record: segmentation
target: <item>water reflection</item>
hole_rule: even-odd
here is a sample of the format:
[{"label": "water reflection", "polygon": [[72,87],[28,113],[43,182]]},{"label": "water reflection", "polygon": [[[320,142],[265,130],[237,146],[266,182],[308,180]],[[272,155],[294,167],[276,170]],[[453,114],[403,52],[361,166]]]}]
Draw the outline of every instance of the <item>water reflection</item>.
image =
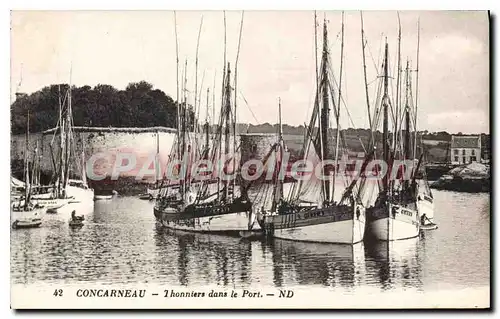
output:
[{"label": "water reflection", "polygon": [[174,231],[157,227],[152,213],[153,203],[130,197],[115,198],[110,201],[96,201],[93,213],[86,216],[85,225],[77,230],[68,227],[67,216],[45,215],[39,229],[20,229],[11,231],[11,279],[13,283],[30,284],[39,282],[48,283],[68,283],[95,282],[109,284],[148,283],[191,286],[216,285],[231,287],[268,286],[321,285],[327,287],[340,287],[348,290],[366,286],[388,289],[410,287],[424,290],[453,289],[489,285],[489,255],[490,225],[489,198],[487,194],[467,195],[450,192],[435,192],[436,219],[439,229],[423,233],[420,238],[391,242],[364,243],[353,246],[297,242],[278,239],[250,240],[232,237]]},{"label": "water reflection", "polygon": [[368,276],[367,281],[379,284],[382,289],[385,290],[397,287],[406,287],[419,288],[422,286],[421,275],[421,269],[419,265],[418,252],[417,245],[420,239],[418,238],[387,242],[378,241],[370,242],[365,244],[365,259]]},{"label": "water reflection", "polygon": [[[175,268],[176,280],[179,284],[187,286],[193,284],[215,284],[224,286],[243,285],[248,285],[251,283],[252,267],[252,242],[247,240],[228,236],[178,231],[157,227],[155,235],[159,262],[167,262],[168,268]],[[167,255],[163,250],[164,246],[171,246]]]},{"label": "water reflection", "polygon": [[335,286],[352,287],[359,282],[361,273],[364,271],[364,256],[363,245],[341,245],[318,243],[299,242],[279,239],[269,240],[269,244],[273,253],[273,281],[276,286],[285,286],[290,284],[311,285],[309,284],[337,287]]}]

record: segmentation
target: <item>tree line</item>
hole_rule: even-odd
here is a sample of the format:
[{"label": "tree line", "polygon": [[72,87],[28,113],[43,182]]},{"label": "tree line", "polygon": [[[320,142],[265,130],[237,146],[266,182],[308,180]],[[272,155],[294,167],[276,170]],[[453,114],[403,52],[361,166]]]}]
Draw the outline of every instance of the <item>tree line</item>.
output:
[{"label": "tree line", "polygon": [[[160,126],[177,128],[177,108],[173,99],[161,90],[155,88],[149,83],[143,81],[128,84],[125,90],[119,90],[110,85],[100,84],[93,87],[86,85],[81,87],[71,86],[73,125],[78,126],[109,127],[145,127]],[[59,118],[59,98],[63,99],[65,93],[69,88],[69,84],[53,84],[31,94],[18,93],[15,100],[11,106],[11,134],[22,134],[26,132],[27,118],[29,112],[29,128],[32,133],[46,130],[56,126]],[[188,105],[188,113],[193,119],[194,115],[192,107]]]}]

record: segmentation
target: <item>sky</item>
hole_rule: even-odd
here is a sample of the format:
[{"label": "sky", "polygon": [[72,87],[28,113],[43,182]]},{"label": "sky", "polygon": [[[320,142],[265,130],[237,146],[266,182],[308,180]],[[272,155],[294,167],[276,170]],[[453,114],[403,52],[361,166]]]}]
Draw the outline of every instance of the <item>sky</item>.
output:
[{"label": "sky", "polygon": [[[188,89],[194,91],[196,75],[195,62],[198,33],[203,19],[198,50],[198,90],[203,92],[201,100],[205,106],[207,86],[212,92],[215,83],[216,101],[220,99],[221,79],[224,57],[224,13],[220,11],[176,11],[176,25],[173,11],[12,11],[11,16],[11,98],[18,92],[31,93],[51,84],[71,82],[75,86],[108,84],[123,90],[128,83],[144,80],[176,99],[176,48],[175,25],[177,30],[181,74],[186,60]],[[418,29],[417,21],[420,21],[418,116],[417,128],[421,130],[472,133],[489,133],[489,24],[487,11],[399,11],[402,39],[401,59],[403,63],[410,59],[412,68],[416,70]],[[302,125],[310,119],[315,88],[315,62],[314,11],[245,11],[237,67],[238,122],[257,124],[277,122],[278,98],[282,100],[282,122],[292,125]],[[368,128],[363,71],[360,19],[360,11],[345,11],[344,16],[344,57],[342,79],[342,93],[346,106],[341,108],[341,127]],[[363,11],[363,19],[366,42],[366,63],[370,94],[370,101],[374,99],[377,72],[382,44],[388,42],[391,67],[396,65],[398,27],[398,15],[396,11]],[[321,46],[322,22],[327,20],[332,66],[337,81],[340,73],[342,11],[318,11],[318,46]],[[226,57],[233,71],[235,67],[242,11],[226,11]]]}]

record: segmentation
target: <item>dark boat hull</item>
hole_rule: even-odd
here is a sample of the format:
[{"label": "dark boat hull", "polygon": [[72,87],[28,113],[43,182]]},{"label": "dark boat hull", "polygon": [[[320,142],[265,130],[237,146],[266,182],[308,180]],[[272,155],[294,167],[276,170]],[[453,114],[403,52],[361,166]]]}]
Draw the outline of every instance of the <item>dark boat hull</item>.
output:
[{"label": "dark boat hull", "polygon": [[195,204],[187,206],[184,210],[179,211],[171,207],[160,208],[157,204],[154,209],[154,214],[158,223],[165,227],[173,229],[189,231],[225,233],[238,235],[240,231],[255,230],[261,229],[252,212],[252,206],[250,202],[237,201],[227,204],[217,204],[213,203],[207,204]]}]

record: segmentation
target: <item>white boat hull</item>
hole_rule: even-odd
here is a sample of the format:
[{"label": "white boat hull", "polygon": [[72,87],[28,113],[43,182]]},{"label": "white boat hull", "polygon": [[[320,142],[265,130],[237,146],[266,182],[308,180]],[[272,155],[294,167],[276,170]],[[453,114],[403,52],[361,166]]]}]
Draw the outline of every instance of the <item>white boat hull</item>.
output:
[{"label": "white boat hull", "polygon": [[44,208],[51,209],[58,209],[66,205],[71,201],[74,199],[70,198],[61,199],[55,198],[41,198],[35,197],[32,201],[32,202],[44,207]]},{"label": "white boat hull", "polygon": [[266,232],[274,237],[284,239],[300,241],[326,243],[349,244],[355,244],[360,242],[364,239],[365,225],[365,215],[364,210],[360,207],[359,216],[354,212],[354,208],[349,206],[333,206],[322,208],[318,208],[306,209],[299,212],[280,215],[273,215],[264,217],[264,223]]},{"label": "white boat hull", "polygon": [[94,200],[110,200],[114,197],[111,195],[95,195],[94,198]]},{"label": "white boat hull", "polygon": [[[419,214],[416,210],[388,203],[388,207],[380,208],[373,208],[377,211],[370,212],[376,214],[375,218],[368,223],[368,230],[373,239],[384,241],[390,241],[399,240],[417,237],[420,231],[420,223]],[[392,215],[393,208],[397,209],[398,213]]]},{"label": "white boat hull", "polygon": [[179,230],[203,232],[237,232],[251,230],[260,230],[260,225],[253,217],[252,219],[253,214],[243,212],[239,212],[203,217],[197,217],[188,219],[172,220],[162,219],[160,222],[163,226],[172,229]]},{"label": "white boat hull", "polygon": [[300,241],[305,241],[326,243],[355,244],[362,241],[365,227],[365,222],[360,220],[354,220],[350,220],[312,225],[308,226],[275,230],[273,236],[277,238]]}]

